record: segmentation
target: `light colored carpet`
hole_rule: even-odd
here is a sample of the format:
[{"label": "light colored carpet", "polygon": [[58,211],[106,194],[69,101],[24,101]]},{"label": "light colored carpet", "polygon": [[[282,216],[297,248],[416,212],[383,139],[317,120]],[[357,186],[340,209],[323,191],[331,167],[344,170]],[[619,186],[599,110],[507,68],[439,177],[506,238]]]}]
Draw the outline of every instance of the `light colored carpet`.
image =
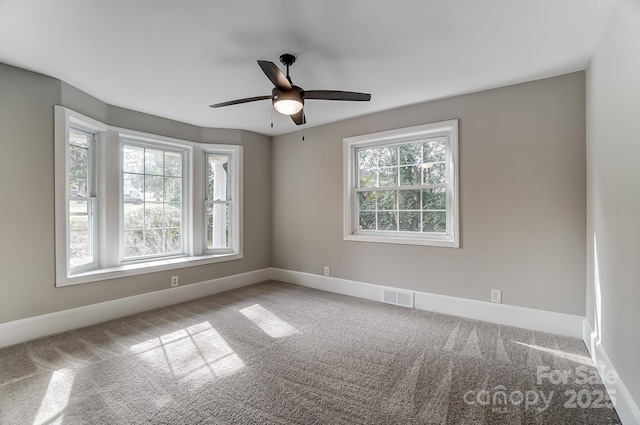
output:
[{"label": "light colored carpet", "polygon": [[[10,347],[0,350],[0,424],[447,424],[619,424],[614,410],[606,406],[605,391],[580,340],[388,305],[275,282],[268,282]],[[567,383],[553,381],[539,374],[546,371],[555,379],[564,371]]]}]

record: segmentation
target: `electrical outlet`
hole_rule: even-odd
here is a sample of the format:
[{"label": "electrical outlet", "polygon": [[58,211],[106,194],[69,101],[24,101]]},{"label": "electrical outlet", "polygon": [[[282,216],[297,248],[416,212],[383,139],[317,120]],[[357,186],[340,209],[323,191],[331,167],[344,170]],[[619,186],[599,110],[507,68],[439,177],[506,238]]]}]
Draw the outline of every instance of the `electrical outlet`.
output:
[{"label": "electrical outlet", "polygon": [[171,279],[171,287],[177,287],[179,285],[178,276],[172,276]]},{"label": "electrical outlet", "polygon": [[330,274],[330,270],[329,266],[324,266],[324,276],[329,276]]},{"label": "electrical outlet", "polygon": [[496,303],[502,303],[502,291],[500,290],[492,289],[491,292],[491,302]]}]

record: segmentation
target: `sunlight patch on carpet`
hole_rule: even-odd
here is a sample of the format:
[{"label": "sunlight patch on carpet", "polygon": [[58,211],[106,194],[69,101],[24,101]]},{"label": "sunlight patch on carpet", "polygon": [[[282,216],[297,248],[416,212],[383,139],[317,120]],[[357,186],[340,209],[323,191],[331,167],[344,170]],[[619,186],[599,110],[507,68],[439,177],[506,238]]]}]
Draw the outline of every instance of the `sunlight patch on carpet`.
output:
[{"label": "sunlight patch on carpet", "polygon": [[541,346],[514,341],[514,343],[536,350],[554,355],[555,356],[568,360],[586,365],[587,366],[592,366],[593,364],[590,358],[586,356],[572,353],[565,352],[560,350],[547,348]]},{"label": "sunlight patch on carpet", "polygon": [[209,322],[204,322],[131,346],[130,350],[144,360],[151,366],[181,379],[197,376],[201,378],[210,377],[225,377],[233,374],[245,366],[242,360],[225,340],[212,326]]},{"label": "sunlight patch on carpet", "polygon": [[62,424],[64,415],[63,413],[69,402],[76,371],[66,368],[53,372],[45,395],[42,401],[35,419],[32,425],[55,424]]},{"label": "sunlight patch on carpet", "polygon": [[281,338],[290,336],[300,332],[295,328],[257,303],[241,310],[240,311],[243,315],[253,322],[267,334],[273,338]]}]

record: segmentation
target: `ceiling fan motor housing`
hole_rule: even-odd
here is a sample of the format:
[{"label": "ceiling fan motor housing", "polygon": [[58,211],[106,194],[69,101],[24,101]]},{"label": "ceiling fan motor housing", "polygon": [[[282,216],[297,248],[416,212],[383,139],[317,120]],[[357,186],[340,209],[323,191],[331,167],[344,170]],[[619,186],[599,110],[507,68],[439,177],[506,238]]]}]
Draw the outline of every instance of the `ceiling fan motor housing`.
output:
[{"label": "ceiling fan motor housing", "polygon": [[[284,113],[281,106],[277,103],[286,104],[290,104],[294,102],[300,105],[295,112],[299,111],[304,105],[304,91],[300,87],[293,85],[291,90],[284,90],[275,86],[272,90],[272,103],[278,112]],[[289,113],[285,113],[285,114],[289,115]]]}]

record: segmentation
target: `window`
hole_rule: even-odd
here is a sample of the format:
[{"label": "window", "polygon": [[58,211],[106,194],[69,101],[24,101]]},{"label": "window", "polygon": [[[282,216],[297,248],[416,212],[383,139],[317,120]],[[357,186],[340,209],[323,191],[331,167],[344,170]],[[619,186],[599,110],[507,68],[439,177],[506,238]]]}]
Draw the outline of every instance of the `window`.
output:
[{"label": "window", "polygon": [[61,286],[242,258],[241,227],[242,214],[241,193],[242,146],[203,144],[111,127],[62,107],[56,106],[55,148],[56,228],[56,285]]},{"label": "window", "polygon": [[345,181],[344,193],[345,201],[344,236],[345,240],[455,247],[459,247],[457,171],[457,120],[443,122],[354,137],[344,139]]},{"label": "window", "polygon": [[206,188],[205,215],[207,235],[206,244],[206,249],[211,252],[228,250],[230,246],[229,235],[229,224],[230,212],[232,211],[231,196],[229,189],[230,155],[215,153],[208,153],[206,156]]},{"label": "window", "polygon": [[97,134],[77,126],[69,126],[66,149],[67,165],[67,195],[68,261],[68,268],[73,271],[79,271],[94,268],[98,262],[98,254],[96,229],[97,205],[95,178],[95,149]]},{"label": "window", "polygon": [[123,256],[124,260],[180,255],[185,253],[182,222],[185,222],[182,195],[184,191],[183,170],[185,151],[163,148],[157,145],[146,145],[123,139],[122,144],[122,230]]}]

